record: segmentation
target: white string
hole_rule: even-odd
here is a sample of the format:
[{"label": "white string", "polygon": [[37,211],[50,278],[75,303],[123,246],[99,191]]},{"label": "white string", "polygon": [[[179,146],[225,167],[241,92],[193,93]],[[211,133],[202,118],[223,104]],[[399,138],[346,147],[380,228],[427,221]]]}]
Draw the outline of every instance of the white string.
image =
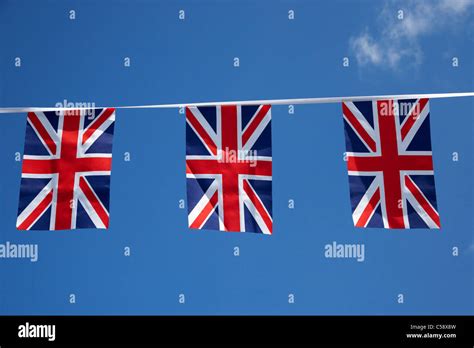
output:
[{"label": "white string", "polygon": [[474,97],[474,92],[463,92],[461,93],[443,93],[421,94],[380,95],[376,96],[357,96],[335,97],[307,98],[283,99],[273,99],[253,100],[235,101],[213,102],[182,103],[176,104],[157,104],[143,105],[121,106],[62,107],[6,107],[0,108],[0,114],[5,113],[47,112],[52,111],[77,110],[85,110],[109,108],[122,109],[151,109],[174,108],[180,108],[186,106],[207,106],[230,105],[260,105],[265,104],[278,105],[309,104],[332,103],[339,103],[345,101],[359,101],[374,100],[397,99],[410,99],[427,98],[431,99],[459,97]]}]

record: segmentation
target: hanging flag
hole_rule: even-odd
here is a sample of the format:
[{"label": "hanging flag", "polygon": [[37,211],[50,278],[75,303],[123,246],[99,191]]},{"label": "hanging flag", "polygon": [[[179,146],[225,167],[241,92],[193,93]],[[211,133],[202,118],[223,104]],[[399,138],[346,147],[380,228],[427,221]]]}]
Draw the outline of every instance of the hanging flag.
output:
[{"label": "hanging flag", "polygon": [[350,192],[354,226],[359,227],[378,227],[403,229],[414,228],[440,228],[440,220],[437,208],[431,146],[429,112],[429,99],[411,100],[388,100],[353,102],[342,102],[345,133]]},{"label": "hanging flag", "polygon": [[17,225],[18,230],[61,230],[85,228],[109,228],[109,199],[113,133],[114,129],[115,108],[92,110],[70,110],[62,112],[28,112],[27,120]]},{"label": "hanging flag", "polygon": [[271,105],[247,106],[227,105],[214,107],[186,107],[186,162],[188,217],[189,228],[272,234],[272,156],[271,133]]}]

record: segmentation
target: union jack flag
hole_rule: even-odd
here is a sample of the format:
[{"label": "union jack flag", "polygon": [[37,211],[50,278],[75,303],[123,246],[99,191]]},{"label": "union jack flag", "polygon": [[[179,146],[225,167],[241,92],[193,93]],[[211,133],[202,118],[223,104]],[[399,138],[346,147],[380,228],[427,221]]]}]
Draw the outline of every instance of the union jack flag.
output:
[{"label": "union jack flag", "polygon": [[111,108],[92,110],[69,110],[62,112],[28,112],[27,121],[17,224],[17,230],[61,230],[85,228],[109,228],[109,195],[115,110]]},{"label": "union jack flag", "polygon": [[272,234],[272,162],[271,131],[271,105],[247,106],[226,105],[214,107],[186,107],[186,163],[187,185],[188,218],[189,228]]},{"label": "union jack flag", "polygon": [[437,208],[431,146],[429,112],[429,99],[410,100],[388,100],[353,102],[342,102],[350,191],[354,225],[358,227],[378,227],[403,229],[414,228],[440,228],[440,219]]}]

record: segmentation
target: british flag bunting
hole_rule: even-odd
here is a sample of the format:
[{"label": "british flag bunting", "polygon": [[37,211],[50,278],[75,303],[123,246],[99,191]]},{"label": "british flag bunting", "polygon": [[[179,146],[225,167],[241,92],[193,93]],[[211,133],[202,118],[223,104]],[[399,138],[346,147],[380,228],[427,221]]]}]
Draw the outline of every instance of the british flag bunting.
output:
[{"label": "british flag bunting", "polygon": [[91,110],[72,110],[53,112],[28,112],[27,120],[17,223],[17,230],[64,230],[86,228],[109,228],[109,197],[115,112],[113,108]]},{"label": "british flag bunting", "polygon": [[186,107],[186,163],[188,218],[189,228],[206,229],[236,232],[247,232],[272,234],[272,158],[271,135],[271,105],[246,106],[232,105],[213,107]]},{"label": "british flag bunting", "polygon": [[380,227],[394,229],[425,228],[440,229],[440,219],[437,207],[430,133],[429,99],[405,100],[380,100],[356,102],[347,101],[342,104],[347,155],[347,162],[353,222],[356,227]]}]

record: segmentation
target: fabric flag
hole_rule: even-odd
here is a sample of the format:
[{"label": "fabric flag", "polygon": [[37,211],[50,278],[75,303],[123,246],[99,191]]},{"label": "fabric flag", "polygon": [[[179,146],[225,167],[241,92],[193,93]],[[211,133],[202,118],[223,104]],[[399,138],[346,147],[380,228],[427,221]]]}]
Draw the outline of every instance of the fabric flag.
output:
[{"label": "fabric flag", "polygon": [[440,228],[440,219],[437,208],[431,146],[429,112],[429,99],[410,100],[388,100],[353,102],[343,102],[342,106],[343,110],[350,192],[354,226],[359,227],[378,227],[404,229],[413,228]]},{"label": "fabric flag", "polygon": [[214,107],[186,107],[186,160],[188,221],[189,228],[272,234],[272,155],[271,132],[271,105],[247,106],[227,105]]},{"label": "fabric flag", "polygon": [[28,112],[27,120],[17,223],[17,230],[61,230],[87,228],[109,228],[109,199],[115,108],[91,110],[70,110],[62,112]]}]

